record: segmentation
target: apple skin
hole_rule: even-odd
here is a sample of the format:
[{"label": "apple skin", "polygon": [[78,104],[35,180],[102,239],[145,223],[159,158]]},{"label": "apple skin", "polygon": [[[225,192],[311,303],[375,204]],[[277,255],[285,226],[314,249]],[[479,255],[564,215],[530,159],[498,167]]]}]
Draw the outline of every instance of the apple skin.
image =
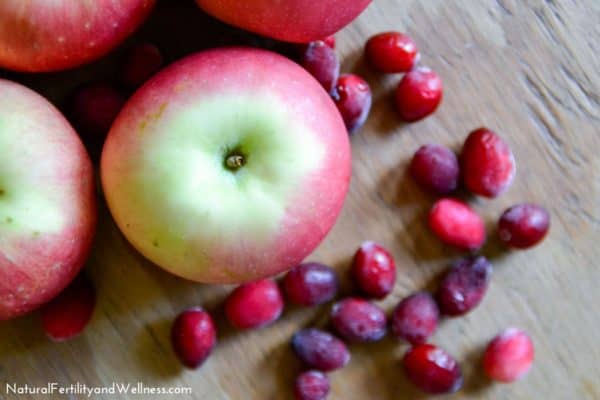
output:
[{"label": "apple skin", "polygon": [[[351,155],[348,137],[344,124],[333,102],[317,81],[298,65],[283,57],[267,51],[247,48],[221,48],[194,54],[172,65],[159,73],[134,94],[116,119],[105,143],[101,163],[101,176],[105,197],[116,223],[135,248],[156,264],[181,277],[204,283],[241,283],[277,274],[294,266],[311,253],[331,229],[342,207],[349,184],[351,172]],[[234,173],[223,165],[228,149],[238,148],[247,155],[247,163]]]},{"label": "apple skin", "polygon": [[92,164],[77,134],[57,109],[41,96],[19,84],[0,79],[0,146],[3,150],[3,155],[0,159],[0,320],[10,319],[25,314],[53,298],[70,283],[80,270],[88,255],[95,231],[96,217],[95,183]]},{"label": "apple skin", "polygon": [[197,4],[207,13],[227,23],[249,31],[273,38],[289,42],[306,43],[324,38],[335,33],[351,22],[370,4],[372,0],[243,0],[196,0]]},{"label": "apple skin", "polygon": [[0,67],[25,72],[44,72],[57,71],[72,68],[99,58],[117,46],[141,24],[153,9],[156,0],[104,0],[92,1],[70,0],[1,0],[0,5]]}]

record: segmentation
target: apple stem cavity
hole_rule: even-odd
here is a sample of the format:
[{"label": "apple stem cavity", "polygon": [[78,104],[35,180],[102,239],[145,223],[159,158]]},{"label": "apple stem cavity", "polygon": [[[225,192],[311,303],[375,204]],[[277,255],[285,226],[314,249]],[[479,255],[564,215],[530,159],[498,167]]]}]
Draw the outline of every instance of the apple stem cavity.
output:
[{"label": "apple stem cavity", "polygon": [[231,171],[235,172],[236,171],[245,165],[247,161],[245,156],[235,149],[234,151],[228,153],[225,158],[224,163],[226,168]]}]

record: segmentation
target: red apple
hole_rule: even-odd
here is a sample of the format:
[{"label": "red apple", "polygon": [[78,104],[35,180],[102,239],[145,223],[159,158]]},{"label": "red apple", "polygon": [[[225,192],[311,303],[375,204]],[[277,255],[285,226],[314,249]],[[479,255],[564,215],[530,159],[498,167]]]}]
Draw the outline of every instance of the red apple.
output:
[{"label": "red apple", "polygon": [[114,48],[135,30],[147,17],[157,0],[113,0],[109,1],[53,0],[0,0],[0,67],[21,71],[34,72],[56,71],[75,67],[99,58]]},{"label": "red apple", "polygon": [[352,21],[370,4],[371,0],[272,0],[195,0],[204,11],[229,24],[266,36],[284,41],[304,43],[324,38],[338,31]]},{"label": "red apple", "polygon": [[246,48],[222,48],[192,55],[160,72],[135,93],[118,116],[105,143],[101,163],[102,182],[107,203],[119,227],[131,243],[151,261],[179,276],[205,283],[239,283],[273,275],[295,266],[316,247],[333,225],[344,201],[350,178],[350,148],[345,126],[333,102],[317,81],[305,70],[290,60],[268,51]]},{"label": "red apple", "polygon": [[94,234],[96,221],[95,187],[91,162],[76,133],[59,111],[46,100],[34,92],[18,84],[0,79],[0,147],[4,151],[0,161],[0,320],[10,319],[26,313],[49,301],[71,282],[81,268],[88,254]]}]

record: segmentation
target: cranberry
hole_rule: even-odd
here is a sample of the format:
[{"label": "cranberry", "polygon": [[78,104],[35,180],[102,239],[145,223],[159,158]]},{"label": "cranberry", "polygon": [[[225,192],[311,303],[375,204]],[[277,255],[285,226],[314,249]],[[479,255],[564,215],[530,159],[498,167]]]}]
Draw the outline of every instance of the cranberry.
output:
[{"label": "cranberry", "polygon": [[331,35],[323,39],[323,42],[333,49],[337,48],[336,47],[336,37],[333,35]]},{"label": "cranberry", "polygon": [[433,297],[427,292],[418,292],[402,300],[396,307],[391,318],[391,325],[392,333],[397,337],[406,340],[414,345],[425,343],[437,328],[439,317],[439,309]]},{"label": "cranberry", "polygon": [[445,276],[440,284],[436,296],[442,314],[453,316],[462,315],[470,311],[480,303],[486,292],[492,272],[492,265],[485,257],[481,256],[474,258],[469,258],[461,260],[454,264]]},{"label": "cranberry", "polygon": [[483,366],[486,373],[491,379],[502,382],[509,383],[517,380],[523,377],[530,369],[532,365],[534,357],[534,349],[533,344],[527,333],[519,329],[513,328],[509,328],[497,335],[489,344],[485,351],[483,361]]},{"label": "cranberry", "polygon": [[280,290],[275,282],[269,279],[264,279],[239,286],[227,297],[225,304],[225,312],[232,325],[239,329],[246,329],[263,327],[277,320],[283,311],[284,305]]},{"label": "cranberry", "polygon": [[173,348],[177,356],[186,367],[194,369],[202,365],[211,353],[216,343],[216,328],[210,315],[200,307],[187,309],[179,314],[172,326],[171,333],[171,339]]},{"label": "cranberry", "polygon": [[303,372],[298,376],[295,383],[295,389],[294,391],[296,400],[325,400],[329,394],[330,388],[329,378],[324,373],[314,370]]},{"label": "cranberry", "polygon": [[473,250],[480,248],[485,241],[486,237],[485,226],[481,217],[472,209],[466,204],[460,201],[448,198],[444,198],[436,202],[429,213],[429,225],[433,232],[444,242],[462,249]]},{"label": "cranberry", "polygon": [[368,60],[373,67],[383,72],[392,73],[408,72],[412,69],[418,59],[419,55],[417,47],[413,40],[408,36],[399,32],[384,32],[371,37],[366,44],[366,55]]},{"label": "cranberry", "polygon": [[164,62],[163,56],[157,46],[151,43],[141,43],[130,49],[121,68],[120,75],[121,81],[126,85],[134,88],[141,85],[157,72],[160,70]]},{"label": "cranberry", "polygon": [[375,298],[381,299],[387,296],[393,289],[396,279],[396,269],[393,257],[385,248],[380,245],[373,242],[368,241],[363,243],[356,253],[353,260],[352,273],[355,281],[362,292],[368,296]]},{"label": "cranberry", "polygon": [[516,170],[516,166],[514,157],[509,147],[504,140],[491,130],[484,128],[480,128],[470,133],[463,146],[461,157],[461,164],[463,175],[463,180],[467,188],[472,192],[479,195],[491,198],[498,196],[506,190],[513,180]]},{"label": "cranberry", "polygon": [[432,70],[426,67],[419,67],[408,72],[403,78],[399,84],[396,91],[396,107],[400,117],[405,121],[412,122],[422,119],[431,114],[437,109],[442,99],[443,86],[441,78]]},{"label": "cranberry", "polygon": [[463,381],[462,373],[459,365],[453,357],[443,350],[431,344],[420,344],[410,349],[403,358],[403,365],[408,379],[420,389],[427,393],[434,394],[451,393],[456,391],[461,388]]},{"label": "cranberry", "polygon": [[317,263],[305,263],[297,266],[288,272],[283,279],[283,286],[289,300],[296,304],[304,306],[312,306],[322,304],[331,300],[335,297],[338,289],[338,280],[335,272],[331,267]]},{"label": "cranberry", "polygon": [[332,94],[335,103],[344,121],[349,133],[352,133],[359,129],[365,122],[371,109],[372,101],[372,94],[369,86],[367,82],[359,76],[352,74],[344,74],[339,78]]},{"label": "cranberry", "polygon": [[547,210],[539,205],[524,203],[513,206],[506,210],[502,215],[498,224],[498,231],[500,239],[508,246],[522,249],[531,247],[539,243],[546,235],[550,226],[550,216]]},{"label": "cranberry", "polygon": [[329,93],[331,93],[338,79],[340,71],[340,62],[335,51],[323,41],[317,40],[306,45],[301,56],[301,64],[324,88]]},{"label": "cranberry", "polygon": [[312,368],[327,372],[344,367],[350,361],[350,354],[346,346],[341,340],[326,332],[318,329],[312,328],[298,331],[292,338],[292,346],[297,356],[307,365]]},{"label": "cranberry", "polygon": [[459,165],[455,153],[446,147],[435,144],[428,144],[419,148],[413,157],[410,166],[410,172],[415,181],[426,190],[438,194],[447,194],[453,191],[457,188],[459,179]]},{"label": "cranberry", "polygon": [[377,341],[385,336],[387,328],[387,319],[384,311],[376,305],[365,300],[357,298],[349,298],[335,304],[332,309],[331,318],[332,323],[338,334],[346,340],[357,342],[372,342]]},{"label": "cranberry", "polygon": [[92,317],[96,301],[96,297],[95,290],[91,282],[83,275],[79,275],[73,282],[56,297],[41,308],[41,316],[42,328],[49,338],[55,341],[64,341],[72,338],[80,334],[90,321]]},{"label": "cranberry", "polygon": [[110,128],[114,120],[123,106],[126,100],[125,96],[115,87],[109,84],[99,83],[95,83],[78,89],[74,94],[71,100],[70,115],[80,135],[83,135],[90,139],[104,139]]}]

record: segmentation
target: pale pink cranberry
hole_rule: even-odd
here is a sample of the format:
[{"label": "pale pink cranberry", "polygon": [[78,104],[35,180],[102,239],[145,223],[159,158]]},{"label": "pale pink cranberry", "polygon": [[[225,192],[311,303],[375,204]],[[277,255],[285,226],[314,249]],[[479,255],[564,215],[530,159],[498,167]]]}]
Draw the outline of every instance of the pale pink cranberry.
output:
[{"label": "pale pink cranberry", "polygon": [[393,289],[396,281],[396,267],[392,255],[382,246],[373,242],[368,241],[363,243],[354,256],[352,268],[353,277],[360,290],[367,296],[379,299],[386,297]]},{"label": "pale pink cranberry", "polygon": [[463,383],[462,373],[459,365],[454,358],[443,350],[431,344],[421,344],[410,349],[403,358],[403,364],[405,372],[408,378],[413,384],[426,393],[435,394],[452,393],[460,389]]},{"label": "pale pink cranberry", "polygon": [[80,275],[56,297],[41,308],[41,317],[42,327],[47,336],[55,341],[64,341],[73,338],[82,332],[92,318],[96,302],[96,294],[93,285],[85,275]]},{"label": "pale pink cranberry", "polygon": [[69,113],[75,127],[80,135],[86,139],[94,141],[102,141],[110,129],[113,122],[125,103],[126,97],[115,86],[105,83],[95,83],[80,88],[75,92],[71,99],[71,105]]},{"label": "pale pink cranberry", "polygon": [[263,327],[270,324],[279,318],[283,310],[284,306],[283,299],[279,288],[273,280],[269,279],[264,279],[239,286],[229,295],[225,302],[225,312],[227,317],[233,326],[239,329],[247,329]]},{"label": "pale pink cranberry", "polygon": [[314,328],[299,330],[292,338],[292,347],[299,359],[308,366],[325,372],[335,370],[344,367],[350,360],[350,354],[345,344],[340,340],[334,336],[324,331]]},{"label": "pale pink cranberry", "polygon": [[536,204],[522,203],[511,207],[504,212],[501,217],[498,224],[498,232],[500,238],[507,246],[520,249],[524,249],[534,246],[542,241],[548,232],[550,225],[550,215],[546,209]]},{"label": "pale pink cranberry", "polygon": [[283,287],[288,299],[297,305],[308,306],[320,305],[333,299],[337,293],[338,287],[338,280],[335,272],[331,267],[318,263],[304,263],[295,267],[286,274],[283,280]]},{"label": "pale pink cranberry", "polygon": [[348,298],[337,303],[333,306],[331,314],[331,321],[334,328],[341,337],[349,341],[358,342],[374,342],[380,340],[385,336],[387,329],[387,318],[384,311],[378,306],[366,300],[358,298]]},{"label": "pale pink cranberry", "polygon": [[512,152],[506,142],[494,132],[486,128],[480,128],[470,133],[463,146],[461,157],[461,169],[465,186],[472,192],[479,195],[491,198],[496,197],[508,189],[514,178],[516,171],[516,163]]},{"label": "pale pink cranberry", "polygon": [[483,366],[486,373],[491,379],[501,382],[508,383],[515,381],[523,377],[530,369],[532,365],[534,357],[534,346],[529,336],[524,331],[514,328],[509,328],[502,332],[491,341],[485,351],[483,361]]},{"label": "pale pink cranberry", "polygon": [[366,44],[366,55],[369,62],[373,67],[380,71],[387,73],[397,73],[410,71],[418,60],[419,56],[417,47],[413,40],[408,36],[399,32],[383,32],[371,37]]},{"label": "pale pink cranberry", "polygon": [[343,74],[338,80],[332,93],[332,97],[345,123],[347,129],[350,134],[356,131],[365,123],[370,111],[372,103],[372,94],[368,83],[362,78],[357,75],[351,74]]},{"label": "pale pink cranberry", "polygon": [[300,63],[323,87],[329,93],[331,93],[338,79],[340,71],[340,62],[335,51],[323,41],[317,40],[303,47],[303,51],[300,58]]},{"label": "pale pink cranberry", "polygon": [[443,87],[441,78],[432,70],[426,67],[419,67],[412,70],[405,75],[399,84],[396,91],[396,108],[401,119],[408,122],[413,122],[424,118],[433,113],[437,108],[442,100],[443,92]]},{"label": "pale pink cranberry", "polygon": [[485,225],[483,219],[471,208],[466,204],[458,200],[449,198],[445,198],[436,202],[429,213],[429,226],[439,239],[445,243],[466,250],[475,250],[481,247],[485,241],[486,237]]},{"label": "pale pink cranberry", "polygon": [[310,370],[302,373],[298,376],[295,382],[295,388],[294,392],[296,400],[325,400],[329,394],[330,388],[329,378],[322,372],[314,370]]},{"label": "pale pink cranberry", "polygon": [[186,367],[194,369],[200,367],[210,355],[216,343],[216,329],[213,321],[211,317],[206,311],[199,307],[195,307],[184,311],[178,315],[172,326],[171,333],[171,339],[173,348],[175,353],[180,360]]},{"label": "pale pink cranberry", "polygon": [[458,185],[460,172],[458,160],[454,152],[446,147],[435,144],[428,144],[419,148],[413,157],[410,166],[410,172],[414,180],[423,188],[435,194],[448,194],[456,189]]},{"label": "pale pink cranberry", "polygon": [[141,85],[161,69],[163,65],[164,61],[162,54],[158,47],[151,43],[141,43],[132,47],[128,52],[121,68],[120,74],[121,82],[130,87],[135,88]]},{"label": "pale pink cranberry", "polygon": [[391,318],[391,325],[392,333],[397,337],[406,340],[414,345],[425,343],[437,328],[440,314],[438,306],[432,296],[427,292],[418,292],[402,300],[395,308]]}]

